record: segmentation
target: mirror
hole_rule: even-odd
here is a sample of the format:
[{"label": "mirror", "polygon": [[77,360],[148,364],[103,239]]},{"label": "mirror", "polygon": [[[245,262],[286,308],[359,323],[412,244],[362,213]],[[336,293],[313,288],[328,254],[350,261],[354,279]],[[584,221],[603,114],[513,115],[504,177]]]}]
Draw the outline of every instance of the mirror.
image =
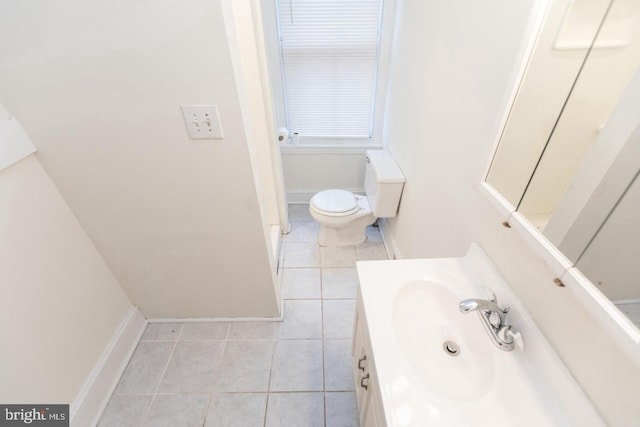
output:
[{"label": "mirror", "polygon": [[486,181],[568,258],[605,295],[640,328],[640,317],[640,182],[637,178],[640,164],[640,0],[553,0],[529,61],[489,170]]}]

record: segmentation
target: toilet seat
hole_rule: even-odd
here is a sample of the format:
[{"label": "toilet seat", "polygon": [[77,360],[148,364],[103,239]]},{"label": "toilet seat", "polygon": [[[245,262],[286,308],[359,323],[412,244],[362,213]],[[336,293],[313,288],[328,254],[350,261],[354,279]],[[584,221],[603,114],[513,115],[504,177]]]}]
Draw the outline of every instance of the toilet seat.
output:
[{"label": "toilet seat", "polygon": [[349,216],[359,211],[360,207],[358,201],[358,196],[350,192],[343,190],[337,190],[333,189],[319,192],[312,197],[310,203],[316,210],[327,216]]}]

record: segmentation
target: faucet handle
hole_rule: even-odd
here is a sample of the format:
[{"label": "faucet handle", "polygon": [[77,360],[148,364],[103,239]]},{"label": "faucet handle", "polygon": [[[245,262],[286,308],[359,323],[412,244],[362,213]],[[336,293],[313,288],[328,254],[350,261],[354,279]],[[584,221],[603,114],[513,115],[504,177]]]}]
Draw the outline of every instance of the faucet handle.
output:
[{"label": "faucet handle", "polygon": [[518,348],[520,350],[524,350],[524,341],[520,332],[518,331],[510,325],[503,325],[497,332],[497,337],[503,342],[509,346]]},{"label": "faucet handle", "polygon": [[487,299],[492,302],[497,303],[497,298],[495,294],[492,289],[487,286],[483,285],[481,285],[481,287],[489,296]]}]

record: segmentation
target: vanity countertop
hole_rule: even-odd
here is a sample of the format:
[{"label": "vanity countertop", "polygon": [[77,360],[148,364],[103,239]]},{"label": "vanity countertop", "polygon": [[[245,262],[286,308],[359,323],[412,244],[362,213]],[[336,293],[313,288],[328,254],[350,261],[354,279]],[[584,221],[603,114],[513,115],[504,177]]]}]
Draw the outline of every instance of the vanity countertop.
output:
[{"label": "vanity countertop", "polygon": [[[357,262],[360,284],[359,303],[367,324],[385,420],[388,426],[574,426],[604,426],[604,422],[510,289],[498,274],[490,260],[477,245],[473,245],[465,258],[451,258]],[[499,304],[511,306],[505,321],[521,333],[525,345],[510,352],[501,350],[494,346],[475,313],[461,314],[456,302],[469,298],[487,298],[491,293],[486,287],[495,292]],[[454,358],[444,346],[450,339],[461,353]]]}]

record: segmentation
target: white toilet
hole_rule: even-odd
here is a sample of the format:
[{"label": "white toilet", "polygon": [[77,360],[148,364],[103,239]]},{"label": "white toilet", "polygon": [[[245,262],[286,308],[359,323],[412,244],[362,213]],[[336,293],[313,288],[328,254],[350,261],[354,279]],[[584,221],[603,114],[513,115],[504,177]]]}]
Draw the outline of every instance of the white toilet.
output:
[{"label": "white toilet", "polygon": [[406,178],[389,152],[385,150],[366,150],[365,187],[366,196],[356,195],[348,191],[332,189],[319,192],[312,197],[310,203],[310,215],[320,224],[319,239],[320,246],[343,246],[360,244],[366,240],[366,226],[374,223],[377,218],[388,218],[396,215],[402,191]]}]

